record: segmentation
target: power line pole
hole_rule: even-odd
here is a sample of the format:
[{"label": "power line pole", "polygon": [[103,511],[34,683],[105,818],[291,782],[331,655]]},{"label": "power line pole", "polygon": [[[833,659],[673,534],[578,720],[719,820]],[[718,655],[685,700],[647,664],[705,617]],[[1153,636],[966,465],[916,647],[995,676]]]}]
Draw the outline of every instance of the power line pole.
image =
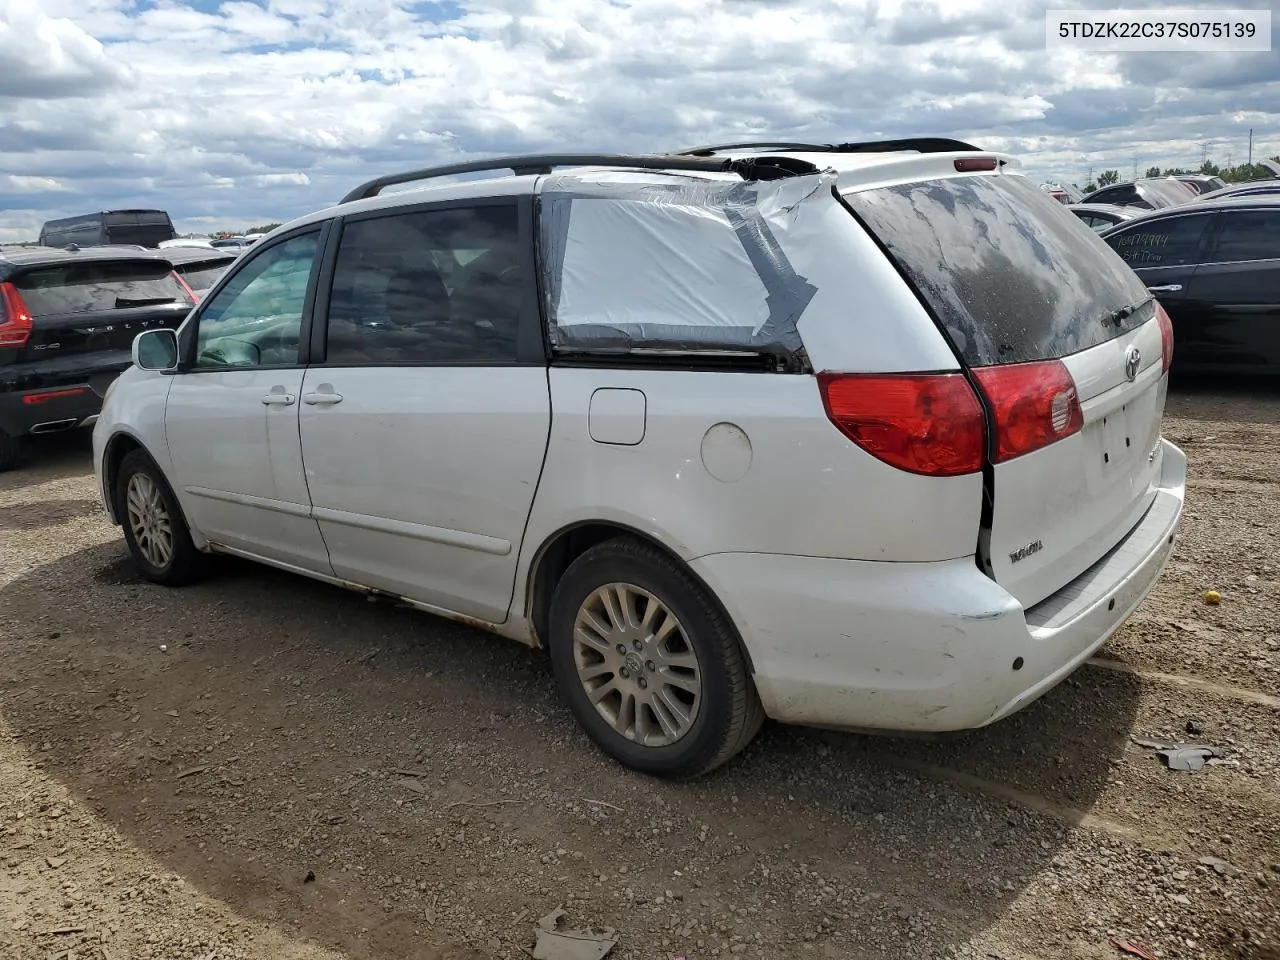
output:
[{"label": "power line pole", "polygon": [[1252,128],[1249,129],[1248,150],[1248,162],[1251,167],[1252,164],[1252,152],[1253,130]]}]

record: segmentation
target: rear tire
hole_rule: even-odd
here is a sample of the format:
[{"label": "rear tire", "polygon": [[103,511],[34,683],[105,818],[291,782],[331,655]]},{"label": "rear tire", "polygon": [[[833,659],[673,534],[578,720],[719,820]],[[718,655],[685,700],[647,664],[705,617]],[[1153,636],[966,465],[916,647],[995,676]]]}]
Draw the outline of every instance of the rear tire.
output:
[{"label": "rear tire", "polygon": [[116,515],[122,525],[126,542],[137,570],[145,578],[159,584],[172,587],[181,586],[199,579],[207,570],[207,557],[196,549],[176,498],[153,460],[142,449],[135,449],[124,456],[116,475],[114,494]]},{"label": "rear tire", "polygon": [[21,462],[25,449],[25,444],[22,438],[13,437],[0,430],[0,472],[6,471],[16,468]]},{"label": "rear tire", "polygon": [[664,777],[693,778],[715,769],[743,749],[758,732],[765,717],[734,628],[706,590],[677,562],[653,546],[627,537],[592,546],[572,563],[556,587],[551,606],[548,643],[558,684],[574,715],[595,743],[618,761],[641,772]]}]

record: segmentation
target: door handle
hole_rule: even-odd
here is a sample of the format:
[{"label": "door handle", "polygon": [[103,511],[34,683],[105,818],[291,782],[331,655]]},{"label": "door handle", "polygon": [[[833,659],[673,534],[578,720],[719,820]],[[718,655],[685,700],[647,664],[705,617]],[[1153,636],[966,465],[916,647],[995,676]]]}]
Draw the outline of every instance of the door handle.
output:
[{"label": "door handle", "polygon": [[262,397],[262,403],[269,405],[291,405],[295,403],[297,398],[292,394],[281,392],[272,392]]},{"label": "door handle", "polygon": [[343,397],[335,392],[316,392],[303,395],[303,401],[310,405],[331,405],[336,404],[342,401]]},{"label": "door handle", "polygon": [[1183,288],[1183,284],[1169,284],[1157,286],[1148,286],[1147,288],[1150,293],[1165,293],[1180,292]]}]

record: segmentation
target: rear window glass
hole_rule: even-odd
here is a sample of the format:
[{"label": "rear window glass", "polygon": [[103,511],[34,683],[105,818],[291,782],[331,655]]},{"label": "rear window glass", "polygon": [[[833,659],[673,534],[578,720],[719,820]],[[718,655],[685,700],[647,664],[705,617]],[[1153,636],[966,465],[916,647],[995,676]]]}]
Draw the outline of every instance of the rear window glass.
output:
[{"label": "rear window glass", "polygon": [[167,263],[97,261],[84,261],[39,268],[20,275],[13,280],[34,316],[64,315],[188,301],[185,293]]},{"label": "rear window glass", "polygon": [[186,267],[180,266],[176,268],[190,287],[197,292],[203,292],[209,290],[225,272],[230,262],[213,264],[198,264]]},{"label": "rear window glass", "polygon": [[1151,310],[1142,310],[1119,322],[1113,320],[1118,310],[1142,305],[1150,298],[1143,284],[1105,244],[1079,224],[1074,216],[1020,175],[957,177],[891,186],[846,195],[848,202],[932,308],[964,361],[973,366],[1033,361],[1068,355],[1107,342],[1149,318]]}]

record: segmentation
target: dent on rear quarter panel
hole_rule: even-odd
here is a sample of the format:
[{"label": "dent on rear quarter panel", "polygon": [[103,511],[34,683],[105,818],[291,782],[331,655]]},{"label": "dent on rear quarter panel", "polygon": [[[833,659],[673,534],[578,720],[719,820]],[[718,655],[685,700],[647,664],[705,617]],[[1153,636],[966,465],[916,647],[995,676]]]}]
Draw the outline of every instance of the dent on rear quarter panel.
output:
[{"label": "dent on rear quarter panel", "polygon": [[[527,551],[532,553],[566,524],[589,520],[616,521],[643,530],[686,559],[716,553],[741,552],[905,561],[940,560],[972,555],[977,541],[982,477],[928,478],[908,474],[881,463],[853,444],[827,420],[814,377],[807,375],[552,367],[550,377],[554,415],[546,464],[530,519]],[[588,410],[593,391],[610,386],[641,390],[647,397],[646,429],[642,442],[625,446],[593,442],[589,433]],[[703,441],[711,427],[728,423],[740,428],[751,445],[750,465],[740,479],[728,482],[714,478],[703,460]]]}]

